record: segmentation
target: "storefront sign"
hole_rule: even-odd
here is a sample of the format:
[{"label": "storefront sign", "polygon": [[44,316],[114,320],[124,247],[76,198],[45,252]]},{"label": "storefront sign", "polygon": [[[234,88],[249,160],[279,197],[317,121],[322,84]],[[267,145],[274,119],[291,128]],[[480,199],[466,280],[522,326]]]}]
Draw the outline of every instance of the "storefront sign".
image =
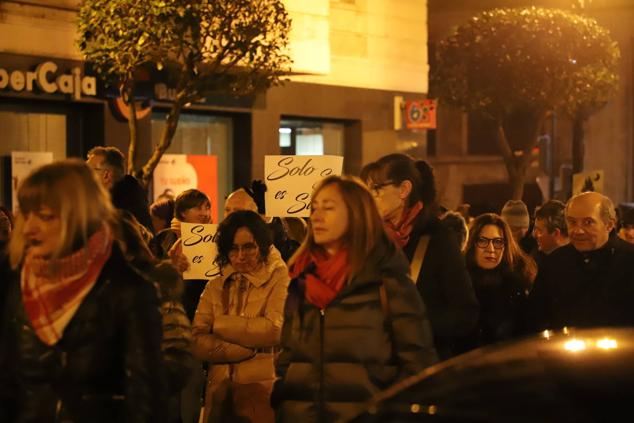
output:
[{"label": "storefront sign", "polygon": [[604,174],[603,170],[597,170],[593,171],[573,174],[572,195],[576,195],[584,192],[591,191],[601,193],[603,193],[604,189]]},{"label": "storefront sign", "polygon": [[405,105],[406,113],[406,128],[411,129],[436,129],[436,100],[432,99],[424,99],[426,100],[414,101],[406,101]]},{"label": "storefront sign", "polygon": [[12,151],[11,156],[12,189],[12,201],[13,211],[17,212],[18,201],[17,200],[17,192],[20,184],[36,167],[53,162],[53,152],[28,152]]},{"label": "storefront sign", "polygon": [[[155,201],[161,194],[170,193],[175,196],[183,191],[194,188],[204,192],[210,199],[213,205],[218,195],[217,156],[204,155],[164,154],[153,173],[153,192]],[[218,222],[218,210],[212,206],[212,218],[214,222]]]},{"label": "storefront sign", "polygon": [[82,71],[79,67],[75,67],[68,73],[59,74],[59,68],[57,64],[51,61],[46,61],[38,65],[34,71],[21,70],[21,69],[10,70],[0,67],[0,90],[8,89],[17,92],[40,92],[48,94],[53,94],[58,93],[71,95],[75,100],[79,100],[82,96],[96,96],[97,92],[97,79],[93,76],[82,75]]},{"label": "storefront sign", "polygon": [[265,156],[265,182],[267,186],[265,197],[266,215],[270,217],[294,216],[299,217],[308,217],[310,213],[311,195],[313,189],[320,180],[331,175],[341,175],[343,164],[343,157],[337,156],[285,156],[276,155],[272,156]]},{"label": "storefront sign", "polygon": [[189,270],[183,273],[183,279],[187,280],[192,279],[210,279],[220,275],[220,268],[214,263],[217,253],[217,247],[215,241],[218,224],[199,224],[181,223],[181,229],[182,251],[187,258],[190,266]]}]

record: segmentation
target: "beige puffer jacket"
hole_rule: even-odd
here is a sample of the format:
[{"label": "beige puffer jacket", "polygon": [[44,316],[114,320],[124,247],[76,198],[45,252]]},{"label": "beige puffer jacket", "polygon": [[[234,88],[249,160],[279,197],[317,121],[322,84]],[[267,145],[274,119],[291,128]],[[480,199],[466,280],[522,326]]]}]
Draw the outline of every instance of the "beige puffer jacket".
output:
[{"label": "beige puffer jacket", "polygon": [[[275,354],[273,348],[279,344],[289,280],[288,270],[278,250],[272,247],[267,260],[256,272],[244,274],[235,272],[231,265],[225,266],[221,277],[208,282],[201,296],[192,327],[195,354],[200,360],[210,362],[205,400],[205,423],[212,408],[223,401],[231,381],[242,384],[258,383],[263,385],[268,396],[275,378],[274,359]],[[226,313],[222,295],[228,304],[228,313]]]}]

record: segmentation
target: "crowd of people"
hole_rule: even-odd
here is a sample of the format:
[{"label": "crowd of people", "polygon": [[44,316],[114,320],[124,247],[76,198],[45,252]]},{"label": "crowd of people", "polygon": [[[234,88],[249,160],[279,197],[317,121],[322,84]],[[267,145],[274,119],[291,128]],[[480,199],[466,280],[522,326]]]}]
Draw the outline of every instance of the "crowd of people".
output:
[{"label": "crowd of people", "polygon": [[354,418],[374,394],[443,360],[478,347],[511,340],[546,329],[634,325],[631,307],[634,295],[634,208],[622,203],[617,210],[607,196],[593,192],[581,193],[563,203],[552,199],[535,209],[532,219],[524,202],[510,199],[499,212],[469,217],[467,209],[444,211],[437,202],[433,169],[424,161],[393,153],[364,166],[359,176],[328,176],[313,189],[309,219],[264,217],[264,186],[259,180],[228,195],[215,238],[220,275],[209,280],[182,280],[189,263],[182,250],[180,223],[211,223],[211,199],[196,188],[149,203],[140,183],[124,171],[124,156],[114,147],[98,147],[90,151],[86,161],[69,159],[38,167],[19,185],[15,217],[6,207],[0,210],[0,421],[145,422],[338,422]]}]

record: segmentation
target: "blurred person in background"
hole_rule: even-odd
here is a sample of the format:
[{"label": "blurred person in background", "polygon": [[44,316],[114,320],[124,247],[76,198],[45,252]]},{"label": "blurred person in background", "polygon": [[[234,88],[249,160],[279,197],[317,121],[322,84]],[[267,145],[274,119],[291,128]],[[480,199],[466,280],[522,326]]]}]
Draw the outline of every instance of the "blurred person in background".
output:
[{"label": "blurred person in background", "polygon": [[175,201],[172,199],[162,199],[156,201],[150,205],[149,209],[150,217],[152,221],[153,233],[156,234],[165,229],[170,227],[172,219],[174,218],[174,207]]},{"label": "blurred person in background", "polygon": [[10,238],[11,232],[13,228],[13,217],[12,213],[8,209],[3,206],[0,206],[0,257],[6,254],[8,252],[6,251]]},{"label": "blurred person in background", "polygon": [[437,217],[436,190],[433,170],[425,161],[417,161],[404,154],[391,154],[363,167],[361,175],[373,196],[389,235],[403,250],[409,261],[414,281],[426,307],[432,327],[437,353],[442,360],[454,356],[454,346],[457,340],[471,332],[478,320],[478,304],[457,239]]},{"label": "blurred person in background", "polygon": [[17,422],[73,421],[78,422],[102,422],[125,421],[150,422],[162,421],[164,397],[161,346],[161,319],[156,289],[131,266],[120,223],[106,191],[86,164],[77,160],[64,160],[37,168],[22,183],[18,192],[19,212],[10,245],[12,277],[2,281],[10,284],[7,308],[6,345],[8,349],[1,373],[16,387],[12,401]]},{"label": "blurred person in background", "polygon": [[216,261],[221,268],[222,276],[209,282],[203,292],[194,320],[193,329],[196,357],[209,363],[205,403],[204,422],[275,422],[274,414],[270,404],[270,394],[275,377],[274,362],[275,350],[279,343],[289,279],[288,270],[279,253],[272,245],[270,235],[265,223],[255,211],[239,210],[231,213],[220,223],[216,239],[218,254]]},{"label": "blurred person in background", "polygon": [[533,235],[537,243],[538,250],[534,251],[532,255],[539,267],[539,265],[545,256],[551,253],[556,249],[569,243],[567,228],[565,220],[565,204],[557,200],[550,200],[535,209],[534,220]]},{"label": "blurred person in background", "polygon": [[623,240],[629,243],[634,244],[634,203],[621,203],[618,207],[618,236]]},{"label": "blurred person in background", "polygon": [[532,235],[530,228],[531,224],[528,209],[525,203],[520,200],[509,200],[504,205],[500,213],[501,218],[509,225],[515,241],[525,253],[530,254],[536,249],[536,242]]},{"label": "blurred person in background", "polygon": [[517,244],[507,223],[497,214],[488,213],[478,216],[473,220],[465,253],[467,265],[480,306],[480,316],[476,330],[467,341],[466,350],[518,337],[525,333],[525,314],[527,297],[537,272],[533,259],[522,251]]},{"label": "blurred person in background", "polygon": [[101,183],[110,193],[111,201],[115,208],[129,211],[134,215],[137,220],[151,232],[153,231],[152,224],[148,208],[147,192],[133,176],[126,174],[125,158],[122,152],[118,148],[110,146],[106,147],[99,146],[91,149],[88,153],[86,162],[95,172],[97,178]]},{"label": "blurred person in background", "polygon": [[323,180],[313,192],[309,235],[290,262],[292,280],[287,301],[282,336],[282,349],[276,364],[278,378],[274,387],[272,402],[276,408],[277,419],[281,422],[306,422],[347,421],[359,413],[373,394],[435,363],[437,359],[432,336],[424,305],[408,275],[408,263],[402,252],[388,237],[371,195],[359,180],[347,177],[332,176]]},{"label": "blurred person in background", "polygon": [[464,251],[467,242],[469,230],[466,222],[464,218],[460,213],[452,211],[448,211],[441,215],[441,220],[456,236],[461,251]]}]

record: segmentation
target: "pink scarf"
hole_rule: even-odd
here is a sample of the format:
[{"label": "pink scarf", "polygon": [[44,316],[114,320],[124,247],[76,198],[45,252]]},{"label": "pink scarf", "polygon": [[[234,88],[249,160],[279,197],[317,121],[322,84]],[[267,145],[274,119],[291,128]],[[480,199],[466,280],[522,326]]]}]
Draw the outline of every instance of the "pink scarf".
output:
[{"label": "pink scarf", "polygon": [[94,285],[105,263],[110,256],[113,240],[110,229],[105,226],[90,237],[87,246],[65,257],[57,259],[26,258],[21,271],[21,285],[22,299],[26,313],[37,335],[41,341],[48,345],[55,345],[61,338],[65,327],[69,323],[85,297]]}]

